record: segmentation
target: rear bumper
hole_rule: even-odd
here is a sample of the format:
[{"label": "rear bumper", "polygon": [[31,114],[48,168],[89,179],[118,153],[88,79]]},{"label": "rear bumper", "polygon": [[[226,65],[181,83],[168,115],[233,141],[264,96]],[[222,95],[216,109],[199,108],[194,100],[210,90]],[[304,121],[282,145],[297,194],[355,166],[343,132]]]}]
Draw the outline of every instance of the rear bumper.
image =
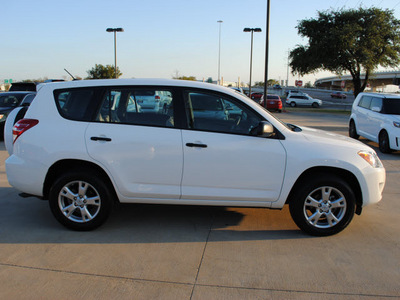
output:
[{"label": "rear bumper", "polygon": [[11,186],[22,192],[40,197],[44,196],[43,195],[43,186],[47,168],[41,163],[29,160],[24,160],[20,158],[15,155],[11,155],[5,162],[7,178]]}]

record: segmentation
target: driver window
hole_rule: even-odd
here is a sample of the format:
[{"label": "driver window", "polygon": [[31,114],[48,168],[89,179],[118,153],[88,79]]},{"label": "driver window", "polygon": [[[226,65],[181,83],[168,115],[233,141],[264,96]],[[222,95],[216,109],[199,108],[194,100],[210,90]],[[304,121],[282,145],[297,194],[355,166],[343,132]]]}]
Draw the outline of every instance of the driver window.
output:
[{"label": "driver window", "polygon": [[191,129],[238,134],[250,134],[253,128],[257,127],[261,119],[253,112],[234,100],[222,97],[218,94],[199,92],[187,92],[186,97],[186,108],[189,126]]}]

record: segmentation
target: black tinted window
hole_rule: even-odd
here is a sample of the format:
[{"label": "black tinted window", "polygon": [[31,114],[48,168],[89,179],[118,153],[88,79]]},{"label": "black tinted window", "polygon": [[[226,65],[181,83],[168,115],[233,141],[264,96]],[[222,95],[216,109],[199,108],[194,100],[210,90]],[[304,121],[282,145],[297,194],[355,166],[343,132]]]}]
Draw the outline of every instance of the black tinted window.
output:
[{"label": "black tinted window", "polygon": [[384,99],[383,102],[383,108],[382,113],[389,114],[400,115],[400,99]]},{"label": "black tinted window", "polygon": [[21,101],[25,96],[24,94],[18,95],[20,94],[14,95],[7,94],[3,95],[0,94],[0,107],[14,107],[18,106]]},{"label": "black tinted window", "polygon": [[58,107],[60,114],[64,117],[68,119],[83,121],[89,121],[91,118],[91,105],[93,99],[94,93],[94,89],[71,89],[69,90],[57,90],[54,92],[56,103]]}]

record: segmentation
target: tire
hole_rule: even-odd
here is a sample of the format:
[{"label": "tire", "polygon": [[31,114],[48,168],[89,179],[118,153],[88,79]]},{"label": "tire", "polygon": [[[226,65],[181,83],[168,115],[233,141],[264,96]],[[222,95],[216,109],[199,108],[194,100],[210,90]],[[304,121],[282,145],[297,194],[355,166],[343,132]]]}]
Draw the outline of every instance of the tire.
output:
[{"label": "tire", "polygon": [[354,139],[358,139],[359,137],[359,135],[357,133],[356,127],[354,122],[355,121],[351,120],[349,126],[349,137],[353,138]]},{"label": "tire", "polygon": [[355,197],[353,192],[349,185],[342,179],[334,175],[321,173],[312,175],[312,180],[309,176],[306,181],[302,183],[296,191],[289,204],[290,213],[294,221],[299,228],[310,235],[317,236],[327,236],[336,234],[346,228],[353,218],[355,211]]},{"label": "tire", "polygon": [[389,137],[386,131],[384,129],[379,135],[379,150],[383,153],[391,153],[392,151],[390,147]]},{"label": "tire", "polygon": [[292,107],[296,107],[296,103],[295,102],[291,102],[290,105]]},{"label": "tire", "polygon": [[319,106],[319,104],[315,102],[313,103],[312,104],[313,109],[314,108],[318,108]]},{"label": "tire", "polygon": [[74,171],[62,175],[55,181],[50,190],[49,199],[50,208],[54,216],[61,224],[70,229],[81,231],[86,231],[95,229],[104,223],[108,217],[112,209],[112,194],[104,181],[94,174]]}]

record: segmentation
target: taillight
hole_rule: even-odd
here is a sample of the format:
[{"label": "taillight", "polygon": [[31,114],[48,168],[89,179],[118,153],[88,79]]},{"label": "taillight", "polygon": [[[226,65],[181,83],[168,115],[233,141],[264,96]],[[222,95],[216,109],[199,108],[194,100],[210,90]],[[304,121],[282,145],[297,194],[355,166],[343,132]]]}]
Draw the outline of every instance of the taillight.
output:
[{"label": "taillight", "polygon": [[15,124],[13,128],[13,143],[15,143],[15,142],[19,136],[20,136],[25,132],[39,123],[39,121],[35,119],[22,119]]},{"label": "taillight", "polygon": [[157,102],[161,101],[160,100],[160,96],[156,95],[158,96],[155,96],[156,103]]}]

